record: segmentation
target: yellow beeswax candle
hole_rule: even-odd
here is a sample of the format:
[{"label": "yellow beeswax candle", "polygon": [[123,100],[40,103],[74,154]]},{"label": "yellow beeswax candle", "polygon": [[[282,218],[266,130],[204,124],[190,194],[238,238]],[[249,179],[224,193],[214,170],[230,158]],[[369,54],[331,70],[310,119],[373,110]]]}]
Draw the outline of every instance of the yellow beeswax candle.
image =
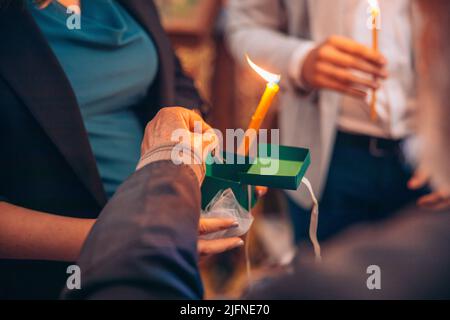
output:
[{"label": "yellow beeswax candle", "polygon": [[263,122],[272,104],[275,97],[279,91],[279,85],[275,83],[268,83],[266,87],[265,91],[253,116],[250,124],[248,129],[252,129],[257,131],[260,129]]},{"label": "yellow beeswax candle", "polygon": [[[274,99],[278,93],[280,89],[278,84],[282,76],[275,74],[271,73],[265,70],[258,66],[247,56],[247,60],[249,64],[253,69],[259,75],[268,82],[264,93],[261,99],[255,112],[252,117],[250,124],[247,131],[252,130],[256,131],[255,135],[250,134],[246,136],[243,142],[245,147],[245,155],[248,155],[250,146],[252,145],[253,141],[250,141],[249,136],[256,136],[272,104]],[[241,151],[242,144],[239,149]]]}]

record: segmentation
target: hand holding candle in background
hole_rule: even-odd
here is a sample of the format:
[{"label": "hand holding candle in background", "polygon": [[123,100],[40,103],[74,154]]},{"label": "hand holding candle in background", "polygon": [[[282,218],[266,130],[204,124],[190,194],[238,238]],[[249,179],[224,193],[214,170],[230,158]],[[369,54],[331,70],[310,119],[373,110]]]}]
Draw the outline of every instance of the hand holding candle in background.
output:
[{"label": "hand holding candle in background", "polygon": [[[367,89],[375,90],[379,88],[379,79],[385,79],[388,75],[386,68],[387,62],[386,58],[380,53],[357,42],[347,38],[338,36],[331,36],[323,43],[309,53],[300,71],[303,80],[306,85],[313,89],[329,89],[358,98],[365,99],[367,96]],[[353,71],[358,71],[368,75],[369,77],[355,75]]]}]

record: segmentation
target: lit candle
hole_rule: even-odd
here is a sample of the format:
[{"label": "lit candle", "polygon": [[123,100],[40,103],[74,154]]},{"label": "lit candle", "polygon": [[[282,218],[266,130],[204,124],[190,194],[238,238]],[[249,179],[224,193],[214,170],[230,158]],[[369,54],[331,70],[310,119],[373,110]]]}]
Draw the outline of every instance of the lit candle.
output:
[{"label": "lit candle", "polygon": [[[369,0],[371,18],[372,38],[372,47],[374,51],[379,51],[379,46],[378,35],[379,37],[378,28],[378,20],[380,13],[380,8],[377,0]],[[371,117],[372,121],[376,122],[378,117],[376,108],[377,100],[377,91],[374,89],[372,89],[372,95],[370,103],[370,109]]]},{"label": "lit candle", "polygon": [[[255,112],[252,117],[251,121],[249,125],[248,130],[254,130],[258,132],[272,104],[274,99],[280,90],[279,83],[281,79],[281,75],[274,74],[267,71],[258,66],[247,56],[247,60],[252,69],[265,80],[267,81],[266,89],[261,99]],[[252,142],[246,137],[245,144],[245,154],[248,155],[249,148]]]}]

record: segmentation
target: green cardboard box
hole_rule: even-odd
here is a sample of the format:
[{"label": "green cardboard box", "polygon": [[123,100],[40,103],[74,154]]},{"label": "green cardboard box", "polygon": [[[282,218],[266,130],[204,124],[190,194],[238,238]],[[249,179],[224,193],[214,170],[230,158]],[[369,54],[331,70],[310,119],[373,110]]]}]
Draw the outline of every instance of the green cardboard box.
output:
[{"label": "green cardboard box", "polygon": [[292,190],[297,190],[311,162],[309,149],[281,146],[277,146],[278,153],[274,145],[266,144],[258,144],[258,157],[252,160],[224,152],[223,157],[227,162],[223,164],[212,163],[211,157],[206,166],[206,176],[202,186],[202,207],[204,210],[210,202],[219,191],[231,188],[240,204],[245,208],[248,208],[249,197],[248,194],[248,187],[251,186],[251,202],[253,207],[256,203],[255,186],[266,186],[272,188]]}]

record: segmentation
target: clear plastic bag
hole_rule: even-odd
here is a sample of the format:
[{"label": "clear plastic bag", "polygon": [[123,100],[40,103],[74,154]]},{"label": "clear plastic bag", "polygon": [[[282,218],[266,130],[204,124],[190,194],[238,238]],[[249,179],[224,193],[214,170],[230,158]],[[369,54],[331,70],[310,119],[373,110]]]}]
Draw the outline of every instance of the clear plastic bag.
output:
[{"label": "clear plastic bag", "polygon": [[204,211],[202,211],[202,218],[230,218],[235,220],[239,223],[238,227],[201,236],[200,238],[206,240],[225,238],[238,237],[242,236],[248,232],[252,224],[254,219],[250,212],[246,210],[240,205],[231,189],[226,189],[225,191],[221,191],[213,198]]}]

